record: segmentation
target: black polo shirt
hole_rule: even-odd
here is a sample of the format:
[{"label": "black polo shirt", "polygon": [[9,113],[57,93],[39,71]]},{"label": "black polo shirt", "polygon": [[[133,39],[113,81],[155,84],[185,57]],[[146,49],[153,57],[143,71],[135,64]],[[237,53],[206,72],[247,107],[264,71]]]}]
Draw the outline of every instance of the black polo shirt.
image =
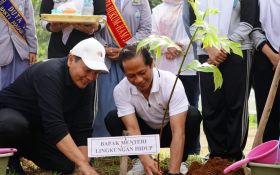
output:
[{"label": "black polo shirt", "polygon": [[32,66],[17,78],[15,82],[8,87],[0,91],[0,108],[6,107],[15,109],[22,113],[30,123],[30,127],[32,130],[44,132],[51,141],[56,144],[58,142],[65,136],[70,133],[77,145],[86,145],[88,137],[91,137],[92,131],[92,119],[93,121],[92,107],[93,95],[92,84],[88,85],[85,89],[79,89],[73,82],[69,74],[67,63],[67,58],[62,58],[58,59],[52,59],[45,62],[40,62]]}]

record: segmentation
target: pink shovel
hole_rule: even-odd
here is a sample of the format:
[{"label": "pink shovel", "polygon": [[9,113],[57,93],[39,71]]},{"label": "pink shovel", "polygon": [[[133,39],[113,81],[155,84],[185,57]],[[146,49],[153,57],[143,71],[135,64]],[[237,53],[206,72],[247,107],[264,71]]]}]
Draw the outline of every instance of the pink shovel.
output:
[{"label": "pink shovel", "polygon": [[13,148],[0,148],[0,154],[8,153],[12,153],[17,152],[17,149]]},{"label": "pink shovel", "polygon": [[[229,166],[225,169],[224,170],[224,174],[226,174],[237,169],[237,168],[241,167],[246,164],[250,162],[260,163],[269,164],[274,164],[276,160],[277,149],[278,145],[278,141],[276,140],[272,140],[261,144],[250,151],[248,155],[245,159],[238,161]],[[279,155],[280,153],[280,152],[278,153]]]}]

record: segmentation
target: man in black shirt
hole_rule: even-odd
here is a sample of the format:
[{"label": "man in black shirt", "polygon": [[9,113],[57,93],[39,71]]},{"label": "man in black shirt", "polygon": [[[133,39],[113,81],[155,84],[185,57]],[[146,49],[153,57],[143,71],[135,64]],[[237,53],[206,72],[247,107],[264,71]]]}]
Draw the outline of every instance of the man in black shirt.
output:
[{"label": "man in black shirt", "polygon": [[[104,62],[105,54],[105,48],[96,40],[92,38],[82,41],[75,46],[70,52],[67,58],[53,59],[35,64],[28,69],[11,85],[0,92],[0,147],[16,147],[18,150],[17,157],[22,156],[31,160],[40,167],[47,170],[55,171],[65,173],[73,173],[75,165],[82,174],[89,175],[93,175],[97,174],[94,169],[90,166],[87,154],[87,138],[92,136],[92,103],[93,99],[92,82],[96,80],[98,74],[102,71],[109,72]],[[12,160],[16,160],[15,156]]]}]

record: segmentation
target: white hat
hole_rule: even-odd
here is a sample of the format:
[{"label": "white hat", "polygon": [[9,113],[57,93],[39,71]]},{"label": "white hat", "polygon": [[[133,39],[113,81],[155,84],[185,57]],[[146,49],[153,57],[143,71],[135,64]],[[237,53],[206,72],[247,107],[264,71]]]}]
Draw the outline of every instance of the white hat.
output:
[{"label": "white hat", "polygon": [[105,64],[105,49],[103,45],[95,39],[93,38],[90,38],[83,40],[76,44],[70,52],[72,54],[81,58],[87,67],[93,70],[99,70],[103,71],[108,72],[108,69],[106,65]]}]

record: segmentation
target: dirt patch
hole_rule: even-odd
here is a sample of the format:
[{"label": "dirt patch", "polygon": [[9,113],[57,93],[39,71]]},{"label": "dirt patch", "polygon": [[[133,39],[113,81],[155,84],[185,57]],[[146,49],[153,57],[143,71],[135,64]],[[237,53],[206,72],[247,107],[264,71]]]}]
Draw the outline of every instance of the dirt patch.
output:
[{"label": "dirt patch", "polygon": [[[228,160],[217,157],[214,158],[209,160],[204,164],[202,164],[198,162],[193,162],[190,166],[187,175],[224,175],[224,173],[223,172],[226,167],[232,164],[233,163],[228,161]],[[245,175],[244,170],[241,168],[237,169],[237,170],[227,174],[228,175]]]}]

